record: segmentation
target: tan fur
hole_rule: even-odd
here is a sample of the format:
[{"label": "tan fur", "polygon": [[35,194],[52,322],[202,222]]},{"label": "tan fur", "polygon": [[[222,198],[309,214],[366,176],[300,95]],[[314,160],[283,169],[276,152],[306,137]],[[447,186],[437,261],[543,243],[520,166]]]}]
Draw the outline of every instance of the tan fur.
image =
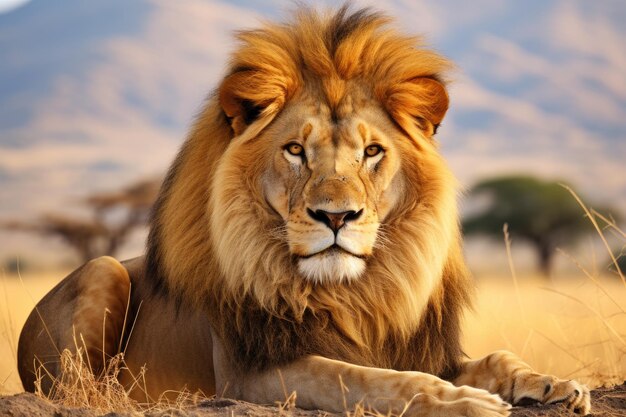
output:
[{"label": "tan fur", "polygon": [[563,380],[550,375],[545,375],[534,372],[532,368],[511,352],[503,351],[497,351],[479,360],[469,361],[464,364],[461,373],[454,382],[457,385],[468,385],[499,393],[501,397],[512,404],[533,403],[551,404],[561,402],[565,403],[567,408],[581,414],[586,415],[590,412],[590,393],[587,387],[573,380]]},{"label": "tan fur", "polygon": [[[147,394],[133,392],[138,398],[152,400],[168,389],[199,389],[262,403],[284,400],[284,389],[297,391],[297,405],[339,412],[360,402],[383,411],[420,416],[508,416],[510,407],[497,394],[515,402],[527,397],[543,401],[563,400],[583,412],[589,411],[588,390],[575,383],[556,383],[553,394],[535,395],[547,377],[533,373],[516,356],[504,355],[467,363],[460,346],[460,315],[470,303],[472,285],[463,260],[456,204],[456,181],[439,154],[433,135],[449,107],[444,73],[451,68],[449,61],[389,27],[389,19],[364,9],[350,15],[345,7],[330,16],[302,9],[292,22],[239,33],[240,47],[233,53],[228,74],[199,117],[165,181],[154,210],[146,259],[124,263],[133,284],[129,314],[135,326],[128,342],[127,359],[131,373],[147,364]],[[92,312],[84,302],[101,290],[109,308],[123,300],[113,289],[93,282],[116,274],[78,271],[59,289],[78,308],[72,319],[87,332]],[[21,341],[21,364],[50,350],[41,342]],[[48,295],[39,306],[47,311],[54,309],[56,295]],[[41,329],[35,319],[29,320],[23,334],[30,335]]]},{"label": "tan fur", "polygon": [[[119,352],[129,299],[130,285],[129,273],[117,260],[105,256],[90,261],[74,272],[51,290],[37,305],[28,318],[21,333],[18,348],[18,370],[25,389],[29,391],[35,391],[35,382],[38,372],[42,377],[40,383],[43,391],[48,392],[52,389],[55,377],[61,372],[60,355],[63,349],[87,351],[86,360],[95,374],[99,375],[104,369],[105,361]],[[42,371],[41,366],[45,366],[46,372]]]},{"label": "tan fur", "polygon": [[78,282],[76,305],[73,314],[74,331],[78,339],[78,345],[90,347],[89,354],[90,364],[93,370],[98,372],[103,370],[107,357],[107,352],[118,352],[121,347],[119,342],[123,332],[124,320],[130,295],[130,280],[127,270],[117,261],[110,257],[104,256],[93,260],[86,264],[81,278]]}]

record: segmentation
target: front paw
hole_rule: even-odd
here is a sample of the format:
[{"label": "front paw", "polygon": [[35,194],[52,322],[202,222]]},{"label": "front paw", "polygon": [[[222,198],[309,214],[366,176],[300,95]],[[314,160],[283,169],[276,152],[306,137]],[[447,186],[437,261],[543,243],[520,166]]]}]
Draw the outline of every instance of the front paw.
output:
[{"label": "front paw", "polygon": [[591,409],[590,402],[590,393],[587,387],[573,380],[560,380],[553,376],[539,374],[529,371],[524,371],[514,375],[513,388],[511,394],[511,400],[514,405],[523,405],[529,402],[538,402],[544,404],[564,403],[568,409],[578,414],[585,415],[589,414]]},{"label": "front paw", "polygon": [[450,409],[457,413],[451,415],[470,416],[510,416],[511,405],[503,400],[499,395],[491,393],[485,390],[467,386],[454,387],[454,385],[452,390],[448,391],[444,398],[449,401]]},{"label": "front paw", "polygon": [[433,394],[419,394],[414,397],[404,415],[414,416],[477,417],[505,417],[510,415],[511,405],[501,399],[499,395],[489,393],[488,391],[467,386],[458,387],[452,386],[447,386]]}]

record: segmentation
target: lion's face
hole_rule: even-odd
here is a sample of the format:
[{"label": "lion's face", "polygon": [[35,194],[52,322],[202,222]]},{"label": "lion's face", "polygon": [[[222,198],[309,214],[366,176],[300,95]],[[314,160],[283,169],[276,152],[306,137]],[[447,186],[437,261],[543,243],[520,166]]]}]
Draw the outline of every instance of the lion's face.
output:
[{"label": "lion's face", "polygon": [[288,246],[301,275],[310,280],[322,282],[356,279],[365,270],[367,259],[373,252],[381,222],[395,203],[401,183],[397,175],[400,166],[397,147],[388,135],[393,128],[381,109],[373,106],[346,113],[344,117],[333,121],[327,108],[318,104],[301,103],[293,106],[258,140],[268,140],[272,154],[271,162],[263,176],[263,193],[268,203],[284,221]]},{"label": "lion's face", "polygon": [[[434,123],[393,114],[369,88],[345,88],[340,100],[332,108],[323,94],[314,88],[304,89],[273,114],[258,117],[253,123],[242,123],[248,118],[247,114],[233,118],[232,124],[235,135],[220,161],[215,180],[212,220],[215,243],[223,265],[235,277],[242,274],[233,269],[232,253],[244,253],[244,247],[250,252],[249,258],[254,259],[262,248],[274,251],[279,249],[266,243],[278,237],[283,244],[283,253],[272,252],[272,256],[281,256],[285,273],[299,276],[312,282],[324,283],[345,282],[359,278],[367,269],[377,245],[385,245],[381,226],[400,201],[416,204],[415,193],[425,179],[416,177],[423,168],[415,168],[425,156],[435,154],[431,139]],[[433,81],[433,96],[447,98],[439,83]],[[411,184],[411,198],[403,198],[408,190],[406,184]],[[276,277],[277,271],[267,270],[268,276]],[[248,271],[243,259],[239,270]],[[228,109],[227,96],[221,103]],[[418,82],[412,81],[408,85],[413,88]],[[445,172],[438,167],[431,172]],[[414,178],[407,179],[409,171]],[[225,210],[230,206],[239,208]]]}]

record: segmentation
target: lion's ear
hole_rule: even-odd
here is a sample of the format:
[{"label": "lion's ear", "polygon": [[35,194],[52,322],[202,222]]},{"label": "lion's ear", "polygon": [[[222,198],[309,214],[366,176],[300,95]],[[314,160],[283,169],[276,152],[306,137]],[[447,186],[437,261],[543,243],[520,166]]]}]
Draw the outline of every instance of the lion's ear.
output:
[{"label": "lion's ear", "polygon": [[283,106],[286,100],[285,90],[272,75],[265,74],[261,71],[253,69],[240,69],[225,78],[219,90],[219,101],[222,108],[229,120],[235,136],[239,135],[257,120],[274,116]]},{"label": "lion's ear", "polygon": [[391,115],[402,128],[411,135],[417,127],[428,139],[435,134],[447,111],[449,103],[448,93],[443,83],[433,78],[427,77],[419,77],[397,85],[389,89],[386,93],[386,106]]}]

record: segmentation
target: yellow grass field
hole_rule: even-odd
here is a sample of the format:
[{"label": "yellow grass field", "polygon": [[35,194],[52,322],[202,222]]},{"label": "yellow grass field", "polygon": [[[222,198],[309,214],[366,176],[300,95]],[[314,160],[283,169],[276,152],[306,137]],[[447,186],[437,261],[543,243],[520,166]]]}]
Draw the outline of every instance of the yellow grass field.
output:
[{"label": "yellow grass field", "polygon": [[57,272],[30,274],[23,274],[21,281],[18,277],[0,272],[0,394],[13,393],[23,391],[17,372],[16,361],[16,348],[20,330],[34,305],[41,298],[57,283],[65,276],[66,272]]},{"label": "yellow grass field", "polygon": [[517,292],[512,278],[505,275],[499,279],[483,279],[478,282],[478,293],[475,311],[467,315],[464,342],[469,357],[481,357],[496,349],[505,349],[517,353],[537,370],[543,373],[553,374],[565,379],[578,379],[592,387],[622,383],[626,378],[626,285],[617,277],[596,278],[576,277],[549,282],[535,277],[520,277]]},{"label": "yellow grass field", "polygon": [[[508,349],[520,355],[538,370],[565,378],[576,378],[593,386],[622,382],[626,377],[626,285],[617,277],[594,278],[578,277],[567,279],[561,278],[550,283],[535,277],[519,277],[517,289],[509,273],[503,273],[497,278],[481,278],[477,280],[478,291],[474,313],[468,312],[465,327],[465,351],[472,357],[479,357],[498,349]],[[22,279],[4,274],[0,276],[0,393],[13,393],[22,391],[16,368],[16,343],[22,325],[34,304],[64,276],[65,272],[36,275],[23,274]]]}]

